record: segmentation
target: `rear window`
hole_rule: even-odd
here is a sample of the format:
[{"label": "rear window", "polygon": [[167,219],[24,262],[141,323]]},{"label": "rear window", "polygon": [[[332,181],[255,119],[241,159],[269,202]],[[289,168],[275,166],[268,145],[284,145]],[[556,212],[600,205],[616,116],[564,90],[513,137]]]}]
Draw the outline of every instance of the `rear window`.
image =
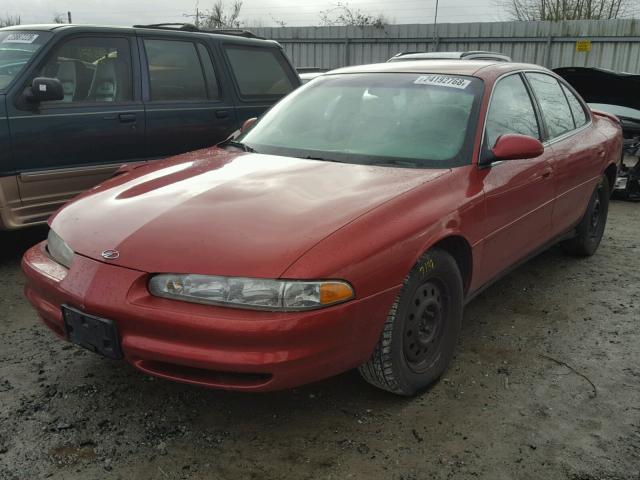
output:
[{"label": "rear window", "polygon": [[233,46],[226,46],[225,50],[234,76],[240,92],[243,97],[272,96],[284,96],[293,90],[295,86],[289,75],[289,68],[280,52],[276,49],[268,48]]},{"label": "rear window", "polygon": [[[151,101],[189,101],[213,99],[218,98],[218,88],[210,57],[203,46],[198,52],[194,43],[184,41],[145,39],[144,43],[148,62]],[[203,62],[209,77],[209,82],[206,81],[203,69]]]},{"label": "rear window", "polygon": [[589,117],[580,101],[576,97],[569,89],[562,85],[563,91],[567,99],[574,118],[575,123],[576,127],[580,127],[584,125],[589,121]]},{"label": "rear window", "polygon": [[541,73],[527,73],[526,75],[531,85],[540,106],[548,131],[550,140],[575,129],[572,113],[566,98],[557,80],[549,75]]}]

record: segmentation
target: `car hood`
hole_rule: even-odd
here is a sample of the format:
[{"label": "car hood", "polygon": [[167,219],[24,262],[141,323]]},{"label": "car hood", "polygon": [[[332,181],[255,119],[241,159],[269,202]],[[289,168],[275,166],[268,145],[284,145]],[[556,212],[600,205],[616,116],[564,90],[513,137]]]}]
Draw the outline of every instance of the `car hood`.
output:
[{"label": "car hood", "polygon": [[[233,153],[215,148],[183,155],[141,167],[108,181],[84,194],[60,210],[50,221],[51,227],[78,253],[91,258],[147,272],[193,273],[276,278],[305,252],[328,235],[379,205],[405,192],[445,174],[450,170],[413,169],[345,164],[248,153]],[[104,260],[100,253],[111,249],[119,251],[118,259]]]},{"label": "car hood", "polygon": [[640,75],[627,73],[620,73],[603,69],[579,67],[565,67],[554,69],[554,72],[571,84],[587,103],[597,103],[623,106],[640,110]]}]

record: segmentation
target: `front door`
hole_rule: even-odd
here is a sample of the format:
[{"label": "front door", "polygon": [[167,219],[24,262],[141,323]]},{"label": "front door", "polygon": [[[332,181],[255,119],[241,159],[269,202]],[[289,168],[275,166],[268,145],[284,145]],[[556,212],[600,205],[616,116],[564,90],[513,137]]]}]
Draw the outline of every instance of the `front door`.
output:
[{"label": "front door", "polygon": [[[553,169],[550,162],[554,154],[549,148],[539,158],[498,162],[478,172],[483,181],[485,197],[485,219],[483,223],[482,267],[479,273],[478,284],[485,283],[548,241],[551,234],[551,219],[554,195]],[[508,133],[518,133],[542,139],[541,129],[531,98],[520,74],[513,74],[503,78],[496,83],[486,120],[485,133],[485,144],[492,147],[500,135]]]},{"label": "front door", "polygon": [[14,165],[22,205],[13,213],[19,223],[30,223],[44,220],[56,209],[70,198],[111,176],[122,163],[144,159],[144,111],[140,100],[138,67],[136,46],[133,37],[123,36],[78,36],[62,39],[29,78],[40,76],[57,78],[63,85],[64,100],[31,104],[22,98],[22,85],[8,102],[9,120],[14,158]]}]

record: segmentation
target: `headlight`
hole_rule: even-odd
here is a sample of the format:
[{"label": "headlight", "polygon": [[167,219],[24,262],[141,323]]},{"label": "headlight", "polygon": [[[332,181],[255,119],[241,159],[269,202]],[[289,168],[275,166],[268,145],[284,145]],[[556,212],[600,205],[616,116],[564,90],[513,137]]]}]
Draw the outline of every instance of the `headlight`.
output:
[{"label": "headlight", "polygon": [[149,291],[156,296],[198,303],[264,310],[294,311],[321,308],[349,300],[355,297],[351,286],[343,281],[298,281],[195,275],[160,274],[152,277],[149,283]]},{"label": "headlight", "polygon": [[52,230],[49,230],[47,241],[47,249],[51,257],[56,261],[69,269],[73,260],[74,254],[73,250],[69,246],[61,237]]}]

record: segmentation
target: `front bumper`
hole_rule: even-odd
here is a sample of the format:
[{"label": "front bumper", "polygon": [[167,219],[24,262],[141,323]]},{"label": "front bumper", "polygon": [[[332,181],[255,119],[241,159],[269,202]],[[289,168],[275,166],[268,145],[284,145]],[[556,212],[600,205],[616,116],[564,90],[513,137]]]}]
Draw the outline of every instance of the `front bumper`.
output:
[{"label": "front bumper", "polygon": [[149,374],[173,380],[210,387],[236,390],[261,391],[284,389],[322,379],[353,368],[368,359],[378,339],[390,308],[400,287],[390,289],[372,296],[319,310],[302,312],[262,312],[195,304],[154,297],[147,290],[148,274],[90,259],[76,254],[71,270],[63,269],[47,255],[42,242],[26,252],[21,265],[27,278],[25,294],[45,324],[59,336],[66,338],[60,305],[66,304],[84,312],[113,320],[117,325],[124,357],[137,368]]}]

